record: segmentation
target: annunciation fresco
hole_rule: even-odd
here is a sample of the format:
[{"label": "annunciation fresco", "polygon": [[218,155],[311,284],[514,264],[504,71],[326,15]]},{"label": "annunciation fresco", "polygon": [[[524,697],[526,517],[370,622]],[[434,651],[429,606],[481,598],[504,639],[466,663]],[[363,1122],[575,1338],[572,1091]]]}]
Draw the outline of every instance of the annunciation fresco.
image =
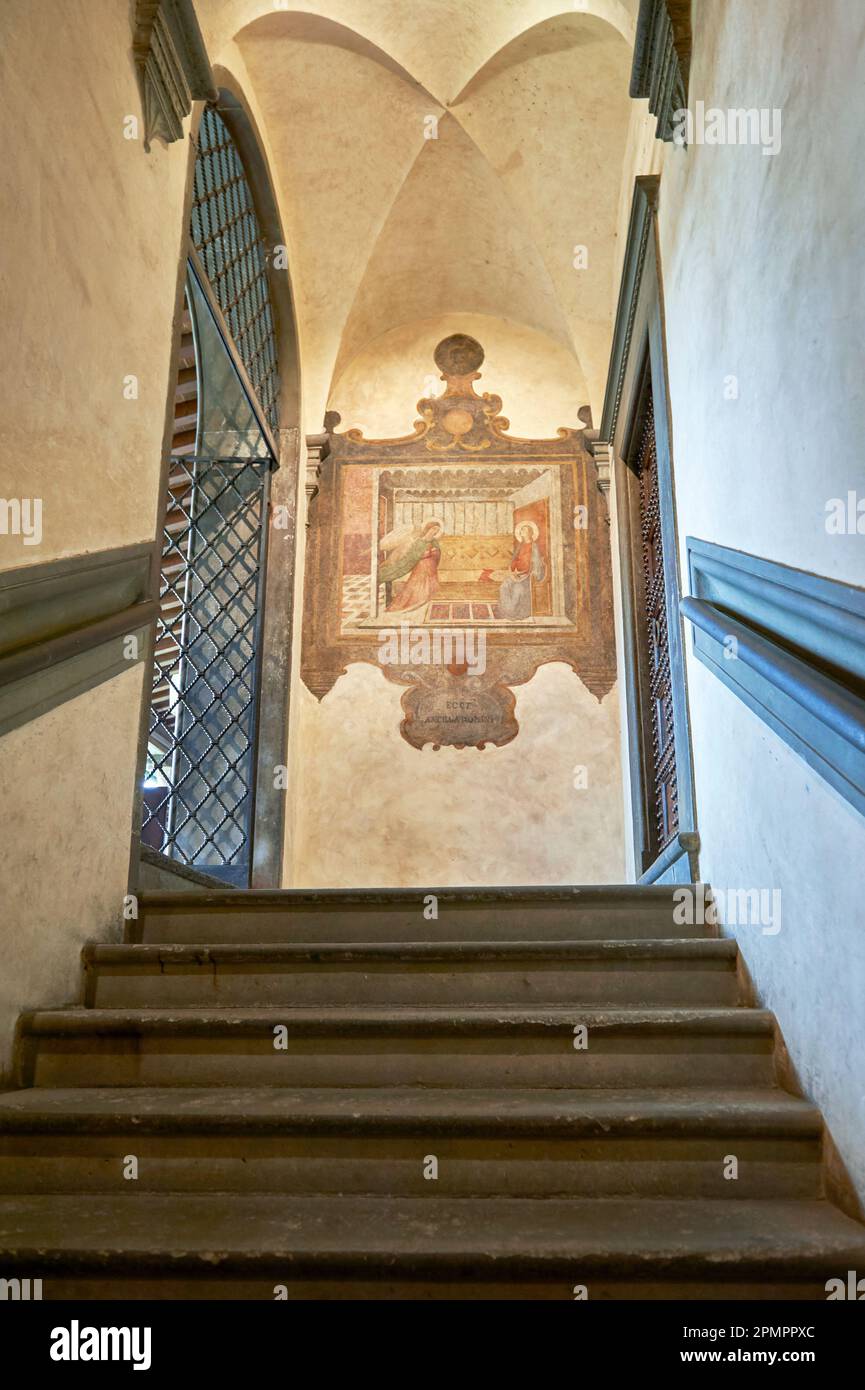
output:
[{"label": "annunciation fresco", "polygon": [[517,734],[512,686],[526,682],[544,662],[567,662],[599,700],[615,681],[607,510],[586,432],[591,417],[584,407],[580,427],[559,429],[555,440],[526,440],[510,436],[499,396],[475,391],[485,353],[475,339],[456,334],[438,345],[434,357],[446,386],[443,395],[420,400],[413,434],[393,440],[366,440],[358,429],[338,433],[339,416],[330,414],[315,495],[310,506],[302,674],[307,685],[320,699],[353,661],[379,664],[387,678],[404,686],[402,734],[415,747],[503,745]]}]

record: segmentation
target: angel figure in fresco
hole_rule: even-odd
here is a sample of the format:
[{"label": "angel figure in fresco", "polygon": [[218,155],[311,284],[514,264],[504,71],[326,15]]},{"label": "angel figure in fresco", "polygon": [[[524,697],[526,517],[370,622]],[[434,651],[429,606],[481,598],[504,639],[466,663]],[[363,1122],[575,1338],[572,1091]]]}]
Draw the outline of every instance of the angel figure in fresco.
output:
[{"label": "angel figure in fresco", "polygon": [[438,570],[441,553],[439,538],[443,533],[443,525],[438,519],[430,518],[418,525],[393,530],[380,541],[380,547],[388,557],[379,570],[378,578],[381,583],[388,583],[408,576],[400,591],[388,605],[387,612],[405,612],[424,606],[438,589]]},{"label": "angel figure in fresco", "polygon": [[538,539],[539,529],[535,521],[525,520],[518,523],[514,530],[515,543],[508,571],[494,573],[492,577],[500,581],[498,616],[503,619],[522,620],[532,617],[532,580],[542,583],[546,576],[546,567]]}]

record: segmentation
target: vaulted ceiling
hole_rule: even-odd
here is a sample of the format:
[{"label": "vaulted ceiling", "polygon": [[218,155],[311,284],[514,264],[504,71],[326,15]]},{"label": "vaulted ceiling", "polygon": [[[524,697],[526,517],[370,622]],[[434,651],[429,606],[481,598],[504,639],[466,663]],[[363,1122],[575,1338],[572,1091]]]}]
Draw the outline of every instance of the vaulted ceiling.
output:
[{"label": "vaulted ceiling", "polygon": [[[605,379],[615,298],[616,230],[631,104],[628,97],[635,0],[518,0],[325,0],[307,5],[278,0],[195,0],[211,57],[243,90],[256,117],[270,164],[289,251],[302,357],[306,419],[314,427],[353,363],[406,326],[460,314],[503,320],[570,355],[575,383],[598,414]],[[575,247],[586,247],[588,266],[575,268]]]}]

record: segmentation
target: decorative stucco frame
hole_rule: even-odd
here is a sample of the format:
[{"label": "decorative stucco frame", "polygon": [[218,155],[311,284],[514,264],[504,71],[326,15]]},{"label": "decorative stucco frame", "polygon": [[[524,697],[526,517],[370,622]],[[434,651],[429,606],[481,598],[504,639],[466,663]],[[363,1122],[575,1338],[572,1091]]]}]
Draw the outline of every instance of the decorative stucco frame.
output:
[{"label": "decorative stucco frame", "polygon": [[[402,734],[412,746],[482,747],[507,743],[518,733],[511,687],[528,681],[544,662],[566,662],[600,701],[616,681],[607,505],[598,485],[598,469],[587,434],[592,435],[589,407],[581,409],[582,426],[559,429],[556,439],[528,440],[510,437],[499,396],[474,392],[484,349],[466,335],[454,335],[436,348],[436,360],[447,388],[442,396],[421,399],[413,433],[397,439],[366,440],[358,429],[337,434],[339,415],[328,415],[326,435],[314,437],[307,488],[311,498],[305,580],[304,624],[301,675],[310,691],[321,700],[353,661],[380,664],[377,632],[345,633],[342,622],[342,505],[346,471],[360,465],[382,465],[410,472],[438,463],[458,464],[466,473],[502,465],[547,464],[559,467],[566,485],[561,506],[566,521],[579,507],[586,526],[570,544],[577,563],[566,579],[573,618],[565,627],[527,625],[519,631],[486,630],[486,670],[478,676],[451,666],[379,666],[387,678],[404,686]],[[463,712],[450,720],[447,708]]]}]

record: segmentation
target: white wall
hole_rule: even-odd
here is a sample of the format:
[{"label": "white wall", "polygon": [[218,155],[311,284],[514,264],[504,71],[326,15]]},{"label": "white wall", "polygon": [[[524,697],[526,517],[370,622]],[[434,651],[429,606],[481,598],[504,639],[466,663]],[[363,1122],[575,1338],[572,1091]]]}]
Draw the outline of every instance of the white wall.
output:
[{"label": "white wall", "polygon": [[[865,187],[859,174],[865,101],[865,7],[840,0],[704,0],[695,10],[690,106],[781,108],[782,146],[774,157],[752,147],[692,146],[686,153],[668,148],[661,183],[660,220],[680,545],[691,535],[858,585],[865,585],[865,537],[826,534],[826,501],[855,489],[865,497],[865,276],[862,263]],[[865,822],[690,654],[689,682],[703,878],[717,887],[778,887],[782,895],[782,930],[765,936],[757,926],[734,929],[764,1004],[774,1009],[806,1092],[818,1103],[863,1197],[865,1184]],[[739,400],[724,399],[725,377],[738,377]]]}]

